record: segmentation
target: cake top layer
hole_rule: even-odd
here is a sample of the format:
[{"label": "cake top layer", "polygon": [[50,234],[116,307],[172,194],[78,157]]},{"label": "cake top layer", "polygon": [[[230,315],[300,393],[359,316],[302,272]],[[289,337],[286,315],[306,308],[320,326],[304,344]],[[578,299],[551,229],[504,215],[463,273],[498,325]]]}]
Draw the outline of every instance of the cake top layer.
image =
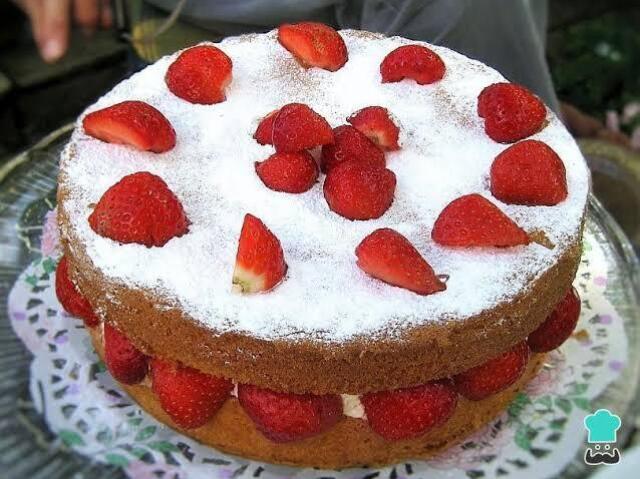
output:
[{"label": "cake top layer", "polygon": [[[506,205],[493,198],[489,190],[489,168],[496,155],[508,147],[489,139],[476,112],[477,96],[486,85],[505,80],[497,71],[448,49],[426,44],[441,56],[447,68],[444,79],[428,86],[409,81],[381,84],[379,65],[387,53],[404,44],[420,43],[397,37],[388,38],[364,32],[346,30],[340,32],[348,48],[349,60],[338,72],[302,68],[277,41],[275,32],[229,38],[217,45],[233,60],[233,79],[224,102],[212,105],[194,105],[171,94],[163,79],[175,55],[164,58],[116,86],[86,112],[127,100],[142,100],[159,109],[176,129],[177,144],[171,151],[159,154],[138,151],[126,146],[105,143],[84,134],[80,122],[62,159],[62,184],[69,194],[63,205],[76,236],[82,240],[94,265],[115,282],[147,290],[184,310],[190,317],[217,332],[235,331],[267,339],[313,339],[338,343],[359,336],[394,335],[410,327],[446,320],[462,320],[516,297],[553,264],[579,238],[589,185],[589,172],[575,142],[555,115],[548,111],[548,126],[532,137],[545,142],[557,152],[567,169],[568,199],[553,207]],[[399,124],[401,150],[387,153],[387,165],[397,176],[394,204],[380,219],[352,222],[330,211],[322,193],[322,178],[310,191],[297,195],[275,192],[265,187],[255,173],[254,164],[274,153],[273,147],[259,145],[252,137],[262,116],[290,102],[303,102],[325,117],[333,127],[346,123],[345,118],[360,108],[376,104],[388,108]],[[93,206],[113,183],[136,171],[149,171],[163,178],[182,203],[190,223],[188,234],[151,249],[137,244],[121,244],[95,234],[87,220]],[[510,248],[446,248],[433,243],[430,232],[439,213],[453,198],[476,192],[490,199],[527,232],[542,231],[555,246],[552,250],[537,243]],[[446,291],[424,297],[370,278],[356,266],[355,248],[366,235],[383,226],[395,229],[411,241],[439,275],[448,275]],[[231,281],[241,225],[246,212],[259,217],[280,240],[289,269],[285,280],[270,292],[252,295],[233,293]]]}]

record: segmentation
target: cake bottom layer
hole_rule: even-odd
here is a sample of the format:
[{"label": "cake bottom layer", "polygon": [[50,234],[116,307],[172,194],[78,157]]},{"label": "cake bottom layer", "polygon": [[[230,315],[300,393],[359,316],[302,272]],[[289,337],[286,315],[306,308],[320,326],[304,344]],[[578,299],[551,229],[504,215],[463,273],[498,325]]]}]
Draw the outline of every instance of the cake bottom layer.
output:
[{"label": "cake bottom layer", "polygon": [[[458,443],[488,423],[507,407],[517,394],[535,375],[543,363],[545,354],[533,354],[522,377],[512,386],[482,401],[470,401],[460,396],[454,414],[445,424],[413,439],[390,442],[375,434],[364,420],[346,417],[328,431],[320,435],[300,441],[285,443],[274,443],[263,436],[256,428],[235,397],[230,397],[209,423],[196,429],[186,430],[179,428],[162,409],[158,400],[149,386],[144,384],[130,386],[120,385],[144,410],[161,422],[187,436],[195,439],[201,443],[227,453],[266,462],[286,465],[332,469],[362,466],[382,466],[413,459],[428,459]],[[99,355],[103,358],[100,328],[92,328],[91,333],[94,346]]]}]

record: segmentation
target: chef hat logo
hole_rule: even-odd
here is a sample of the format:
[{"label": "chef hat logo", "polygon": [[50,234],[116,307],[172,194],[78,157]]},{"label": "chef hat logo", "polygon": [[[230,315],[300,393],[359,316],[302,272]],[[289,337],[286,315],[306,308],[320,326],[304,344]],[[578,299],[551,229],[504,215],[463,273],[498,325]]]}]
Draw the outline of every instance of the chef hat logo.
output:
[{"label": "chef hat logo", "polygon": [[589,415],[584,418],[584,425],[588,432],[588,443],[612,443],[617,441],[617,431],[621,425],[620,417],[612,413],[606,409],[599,409],[593,414]]}]

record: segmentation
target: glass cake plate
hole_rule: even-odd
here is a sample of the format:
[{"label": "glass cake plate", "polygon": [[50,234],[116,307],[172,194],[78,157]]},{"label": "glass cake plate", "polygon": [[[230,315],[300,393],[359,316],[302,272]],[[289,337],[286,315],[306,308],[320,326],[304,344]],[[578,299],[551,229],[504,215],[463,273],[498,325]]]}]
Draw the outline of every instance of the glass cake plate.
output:
[{"label": "glass cake plate", "polygon": [[[40,257],[39,242],[45,214],[54,206],[58,156],[61,149],[68,139],[74,125],[67,125],[48,136],[29,150],[0,167],[0,444],[0,477],[11,479],[35,478],[60,479],[88,477],[95,479],[128,477],[120,466],[105,464],[73,452],[49,430],[45,421],[35,408],[29,391],[30,368],[32,356],[14,333],[6,309],[8,295],[19,274],[34,260]],[[590,405],[591,409],[606,408],[621,416],[622,426],[618,433],[617,447],[628,444],[640,414],[639,388],[640,374],[640,269],[632,248],[620,229],[596,199],[591,197],[585,231],[603,249],[607,270],[607,298],[622,319],[629,346],[627,362],[623,372]],[[363,473],[361,469],[350,477],[360,479],[422,477],[407,464],[397,468],[385,469],[384,473],[371,469]],[[582,446],[573,460],[567,464],[560,476],[572,478],[586,477],[596,469],[585,466]],[[236,469],[225,477],[259,477],[262,467]],[[173,471],[143,477],[185,477]],[[308,477],[329,479],[325,470]],[[467,477],[490,477],[482,473],[467,472]],[[213,470],[207,477],[224,477]]]}]

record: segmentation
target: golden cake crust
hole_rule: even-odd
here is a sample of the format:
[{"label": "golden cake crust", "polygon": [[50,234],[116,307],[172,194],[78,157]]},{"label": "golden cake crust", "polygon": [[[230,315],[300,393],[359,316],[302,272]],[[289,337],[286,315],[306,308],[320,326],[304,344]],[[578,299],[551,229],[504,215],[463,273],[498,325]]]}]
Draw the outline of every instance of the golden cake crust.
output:
[{"label": "golden cake crust", "polygon": [[[388,442],[372,431],[366,421],[349,417],[345,417],[325,433],[304,440],[287,443],[275,443],[265,438],[256,428],[235,397],[229,398],[209,423],[196,429],[186,430],[177,426],[163,410],[151,388],[146,385],[120,385],[143,409],[158,420],[183,434],[224,452],[270,463],[307,467],[334,469],[362,466],[382,466],[412,459],[429,459],[463,440],[487,424],[502,412],[514,398],[535,375],[544,362],[545,354],[533,354],[523,375],[510,387],[481,401],[470,401],[460,396],[453,416],[443,425],[413,439]],[[90,332],[94,346],[99,355],[103,356],[100,328],[92,328]]]},{"label": "golden cake crust", "polygon": [[567,249],[556,264],[537,279],[512,302],[498,304],[480,314],[470,318],[439,323],[429,322],[405,331],[400,337],[378,338],[362,337],[340,343],[313,341],[266,340],[236,332],[218,333],[202,325],[182,311],[150,292],[114,282],[93,265],[81,240],[75,236],[64,206],[66,194],[64,176],[62,171],[58,195],[60,224],[65,253],[70,265],[70,274],[88,300],[103,319],[115,325],[141,350],[151,356],[171,359],[207,373],[279,391],[316,394],[335,393],[355,394],[413,386],[461,372],[496,356],[522,340],[541,324],[570,287],[579,263],[581,248],[577,242]]}]

